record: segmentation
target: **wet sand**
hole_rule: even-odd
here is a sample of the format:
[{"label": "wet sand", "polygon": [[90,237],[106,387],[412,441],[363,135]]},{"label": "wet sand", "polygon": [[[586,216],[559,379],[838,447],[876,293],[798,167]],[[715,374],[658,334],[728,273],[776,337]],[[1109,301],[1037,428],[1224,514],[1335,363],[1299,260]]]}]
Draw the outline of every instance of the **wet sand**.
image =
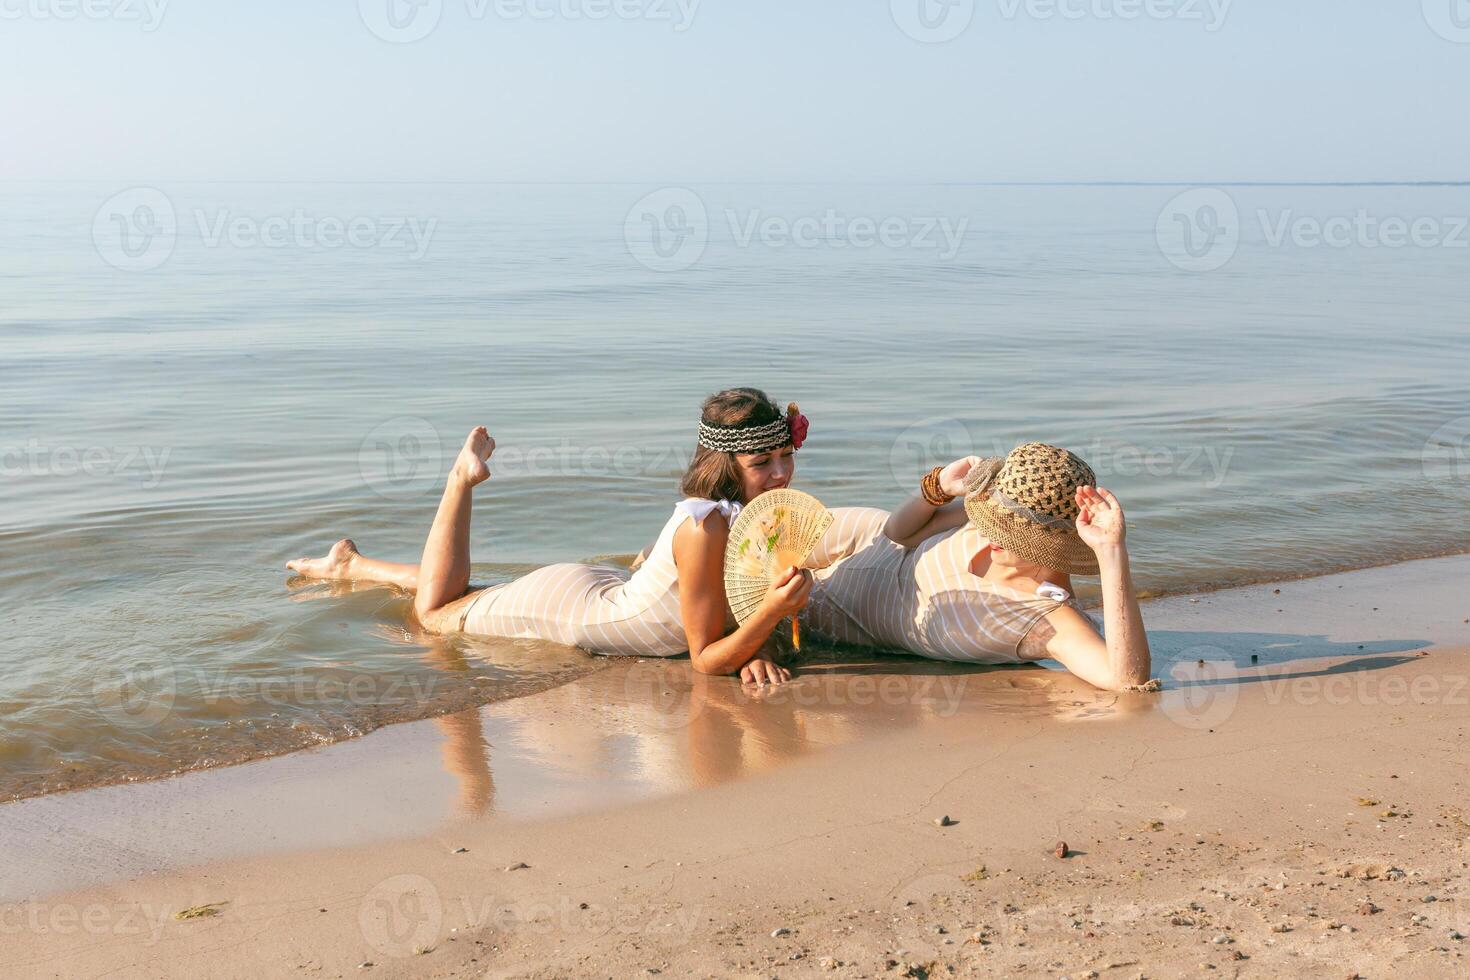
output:
[{"label": "wet sand", "polygon": [[[1043,668],[973,670],[894,657],[809,665],[795,684],[753,698],[728,679],[692,678],[685,662],[623,662],[554,690],[426,722],[393,726],[353,742],[176,779],[49,796],[0,806],[6,976],[546,976],[711,975],[934,976],[978,970],[1080,976],[1461,974],[1470,930],[1467,733],[1470,728],[1470,557],[1454,557],[1146,604],[1162,694],[1105,694]],[[180,911],[223,903],[183,920]]]}]

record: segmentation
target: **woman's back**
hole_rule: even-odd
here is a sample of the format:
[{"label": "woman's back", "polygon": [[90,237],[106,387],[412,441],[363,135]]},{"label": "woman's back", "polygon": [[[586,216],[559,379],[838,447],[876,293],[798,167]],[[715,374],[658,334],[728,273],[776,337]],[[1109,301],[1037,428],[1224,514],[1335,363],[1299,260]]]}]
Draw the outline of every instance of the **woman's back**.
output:
[{"label": "woman's back", "polygon": [[908,551],[883,534],[889,513],[873,508],[833,508],[834,523],[813,556],[813,563],[827,566],[815,570],[816,584],[804,616],[807,627],[834,640],[885,649],[909,651],[933,658],[982,663],[1020,662],[1019,643],[1041,617],[1069,598],[1063,590],[1053,588],[1044,595],[1029,594],[987,581],[970,571],[971,560],[988,544],[970,524],[932,536]]},{"label": "woman's back", "polygon": [[633,571],[610,565],[562,563],[539,568],[514,582],[484,590],[466,612],[463,628],[466,632],[498,636],[547,639],[599,653],[650,656],[674,656],[687,651],[688,644],[680,612],[677,569],[673,552],[674,535],[686,520],[700,521],[717,509],[733,520],[739,505],[690,498],[677,504],[645,560]]}]

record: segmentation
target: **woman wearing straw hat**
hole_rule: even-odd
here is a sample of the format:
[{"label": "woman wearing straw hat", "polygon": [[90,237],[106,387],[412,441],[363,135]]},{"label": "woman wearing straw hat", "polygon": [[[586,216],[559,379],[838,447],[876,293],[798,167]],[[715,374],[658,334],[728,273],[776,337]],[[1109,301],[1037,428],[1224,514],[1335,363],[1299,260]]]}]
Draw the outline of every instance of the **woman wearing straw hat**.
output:
[{"label": "woman wearing straw hat", "polygon": [[[953,661],[999,664],[1053,659],[1098,688],[1117,689],[1144,684],[1149,679],[1150,653],[1130,572],[1123,512],[1114,495],[1097,485],[1089,465],[1067,450],[1032,442],[1012,450],[1004,459],[968,457],[931,471],[921,481],[920,492],[891,515],[870,508],[840,508],[813,563],[820,564],[803,626],[833,639]],[[1102,589],[1105,639],[1072,598],[1070,575],[1099,575]]]},{"label": "woman wearing straw hat", "polygon": [[698,429],[698,445],[680,487],[687,498],[677,503],[656,542],[640,556],[631,572],[605,565],[563,563],[546,566],[509,583],[482,589],[470,589],[470,524],[473,489],[490,477],[489,463],[496,444],[482,426],[471,431],[450,475],[419,564],[387,562],[360,554],[351,539],[340,540],[323,559],[300,558],[286,564],[292,571],[311,577],[388,583],[415,593],[414,610],[421,624],[432,631],[548,640],[607,654],[670,657],[688,651],[696,671],[715,674],[738,673],[743,681],[779,684],[791,675],[772,660],[768,643],[776,626],[802,609],[811,590],[811,575],[789,568],[774,583],[756,614],[737,627],[725,599],[723,568],[729,526],[746,503],[763,492],[788,486],[795,472],[794,454],[805,438],[809,423],[793,403],[783,412],[762,390],[736,387],[706,398]]}]

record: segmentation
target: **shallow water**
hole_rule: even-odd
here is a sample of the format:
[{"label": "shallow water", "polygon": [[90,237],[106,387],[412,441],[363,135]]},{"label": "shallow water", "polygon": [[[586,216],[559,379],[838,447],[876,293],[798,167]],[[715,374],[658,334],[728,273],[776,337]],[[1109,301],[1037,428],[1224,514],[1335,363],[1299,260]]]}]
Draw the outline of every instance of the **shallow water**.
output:
[{"label": "shallow water", "polygon": [[[1470,548],[1470,398],[1463,378],[1470,346],[1468,187],[1229,187],[1242,239],[1226,264],[1177,252],[1167,209],[1181,187],[695,186],[696,196],[655,197],[668,249],[648,248],[637,203],[656,186],[158,184],[179,231],[167,249],[141,237],[139,201],[162,213],[158,196],[116,196],[121,185],[0,184],[7,222],[0,232],[0,587],[7,602],[0,656],[0,798],[217,763],[345,737],[381,724],[543,688],[598,667],[587,654],[537,643],[427,638],[405,631],[401,594],[289,584],[281,563],[350,534],[369,554],[415,559],[449,458],[472,424],[487,423],[502,447],[478,506],[474,537],[477,582],[499,581],[542,562],[635,553],[668,516],[701,396],[723,385],[758,384],[814,419],[797,483],[832,505],[894,505],[925,467],[968,452],[999,453],[1028,438],[1078,449],[1127,507],[1138,583],[1153,592],[1305,574]],[[1428,228],[1415,245],[1359,227],[1344,245],[1316,244],[1298,222],[1359,214]],[[319,245],[323,218],[362,223],[357,245]],[[709,238],[701,253],[667,236],[691,222]]]}]

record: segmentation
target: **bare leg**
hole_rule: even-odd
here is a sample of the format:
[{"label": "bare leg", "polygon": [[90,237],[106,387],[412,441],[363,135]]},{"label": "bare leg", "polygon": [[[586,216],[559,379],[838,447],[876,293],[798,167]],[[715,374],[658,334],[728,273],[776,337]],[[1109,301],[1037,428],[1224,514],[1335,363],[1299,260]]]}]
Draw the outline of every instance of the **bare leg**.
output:
[{"label": "bare leg", "polygon": [[463,595],[468,587],[470,566],[469,537],[473,488],[490,476],[486,462],[493,452],[495,444],[484,427],[476,427],[469,435],[450,472],[442,499],[427,538],[419,568],[415,610],[421,618]]},{"label": "bare leg", "polygon": [[360,553],[351,539],[342,539],[335,544],[326,556],[319,558],[298,558],[287,563],[287,568],[304,576],[314,578],[388,583],[410,592],[417,591],[419,568],[417,564],[391,562],[370,558]]}]

